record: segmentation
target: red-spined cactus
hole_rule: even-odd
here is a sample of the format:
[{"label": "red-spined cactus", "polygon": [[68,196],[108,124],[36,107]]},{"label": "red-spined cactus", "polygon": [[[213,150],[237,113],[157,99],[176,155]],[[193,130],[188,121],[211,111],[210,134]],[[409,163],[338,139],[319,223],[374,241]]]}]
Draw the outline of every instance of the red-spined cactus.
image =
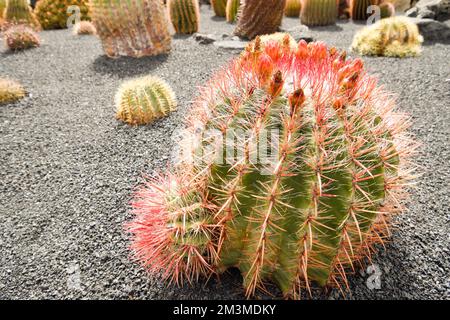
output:
[{"label": "red-spined cactus", "polygon": [[32,28],[27,25],[13,25],[7,29],[7,30],[4,34],[4,40],[7,47],[12,51],[18,51],[32,48],[40,46],[40,38],[38,34]]},{"label": "red-spined cactus", "polygon": [[321,43],[300,42],[294,50],[287,41],[262,44],[258,37],[241,56],[220,72],[203,88],[188,119],[186,141],[196,141],[186,154],[192,156],[193,161],[181,161],[180,173],[169,174],[168,178],[151,182],[140,191],[134,206],[136,217],[128,226],[133,235],[132,246],[140,260],[154,272],[165,271],[165,276],[174,280],[193,279],[232,267],[238,267],[243,275],[247,296],[251,295],[267,281],[275,282],[286,296],[297,298],[301,289],[310,290],[312,285],[345,287],[346,273],[371,254],[376,244],[384,241],[392,215],[402,210],[399,200],[403,195],[402,188],[409,180],[408,155],[414,148],[414,143],[405,131],[408,124],[403,115],[394,111],[395,104],[390,95],[377,85],[377,81],[365,72],[362,59],[346,59],[346,55]]}]

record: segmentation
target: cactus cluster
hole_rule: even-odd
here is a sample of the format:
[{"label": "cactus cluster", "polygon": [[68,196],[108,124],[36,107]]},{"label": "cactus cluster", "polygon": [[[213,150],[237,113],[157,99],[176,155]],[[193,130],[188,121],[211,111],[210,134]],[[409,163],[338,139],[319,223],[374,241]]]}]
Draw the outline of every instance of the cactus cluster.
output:
[{"label": "cactus cluster", "polygon": [[257,36],[277,32],[281,24],[283,16],[286,0],[246,0],[241,4],[241,8],[237,26],[234,32],[236,35],[244,38],[253,39]]},{"label": "cactus cluster", "polygon": [[94,25],[89,21],[81,21],[77,23],[76,23],[73,28],[73,34],[78,35],[94,35],[96,34],[96,30]]},{"label": "cactus cluster", "polygon": [[4,9],[3,17],[6,24],[10,25],[19,24],[24,24],[28,25],[32,27],[38,31],[42,28],[41,27],[27,0],[6,0],[6,6]]},{"label": "cactus cluster", "polygon": [[[127,229],[132,235],[132,249],[138,259],[152,272],[175,282],[196,281],[200,277],[222,272],[231,267],[237,267],[241,271],[247,296],[251,296],[269,280],[277,284],[286,297],[299,297],[301,290],[309,291],[312,285],[345,287],[347,272],[372,253],[376,244],[382,242],[387,234],[391,215],[402,210],[399,200],[402,196],[402,187],[409,180],[407,155],[413,150],[414,143],[405,130],[408,124],[403,115],[394,112],[395,104],[390,95],[377,85],[377,80],[366,73],[361,59],[346,59],[346,54],[319,42],[308,44],[302,40],[295,48],[274,41],[263,46],[257,37],[242,55],[221,71],[203,88],[187,121],[186,139],[180,143],[187,151],[180,164],[164,176],[148,182],[137,194],[133,204],[135,219],[127,224]],[[262,157],[267,150],[268,158]]]},{"label": "cactus cluster", "polygon": [[89,5],[89,10],[91,18],[96,28],[98,35],[102,41],[103,47],[107,56],[112,57],[125,56],[138,57],[161,54],[169,52],[171,47],[171,37],[168,28],[168,21],[164,5],[161,0],[138,0],[132,1],[110,0],[90,0]]},{"label": "cactus cluster", "polygon": [[240,6],[241,0],[227,0],[226,9],[226,18],[227,22],[232,23],[234,23],[237,19],[238,14]]},{"label": "cactus cluster", "polygon": [[383,56],[396,57],[407,57],[420,55],[421,49],[421,45],[423,38],[419,33],[417,25],[407,19],[407,17],[392,17],[380,20],[374,24],[366,27],[357,32],[353,40],[352,46],[352,50],[363,55]]},{"label": "cactus cluster", "polygon": [[301,23],[308,26],[320,26],[334,24],[336,21],[338,14],[338,2],[335,0],[303,0],[302,2],[301,11],[300,15]]},{"label": "cactus cluster", "polygon": [[15,102],[21,99],[25,96],[25,91],[22,85],[19,83],[8,79],[0,78],[0,104],[6,104],[10,103]]},{"label": "cactus cluster", "polygon": [[[89,20],[88,8],[87,4],[89,0],[39,0],[36,5],[35,11],[34,11],[43,29],[47,30],[52,29],[63,29],[67,28],[68,18],[73,15],[79,14],[79,20]],[[71,6],[75,6],[79,8],[72,11],[68,10]]]},{"label": "cactus cluster", "polygon": [[171,22],[177,34],[191,34],[197,32],[199,28],[200,20],[199,5],[198,0],[168,0],[167,5]]},{"label": "cactus cluster", "polygon": [[127,81],[120,86],[115,99],[117,110],[116,118],[121,120],[131,125],[138,125],[147,124],[166,116],[176,109],[176,101],[175,94],[167,83],[157,77],[148,76]]},{"label": "cactus cluster", "polygon": [[226,10],[227,0],[211,0],[211,4],[214,12],[216,16],[221,17],[226,17]]},{"label": "cactus cluster", "polygon": [[285,13],[286,16],[289,17],[299,17],[301,8],[301,0],[286,0]]},{"label": "cactus cluster", "polygon": [[21,25],[13,25],[7,29],[4,33],[4,40],[7,47],[12,51],[18,51],[32,48],[40,46],[40,38],[38,34],[31,27],[27,25],[19,24]]}]

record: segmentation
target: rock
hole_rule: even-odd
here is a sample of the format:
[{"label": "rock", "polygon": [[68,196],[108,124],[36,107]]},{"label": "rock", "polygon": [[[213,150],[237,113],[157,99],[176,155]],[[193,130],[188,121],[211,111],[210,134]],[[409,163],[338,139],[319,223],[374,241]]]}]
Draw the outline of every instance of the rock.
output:
[{"label": "rock", "polygon": [[432,19],[410,18],[411,21],[415,23],[418,27],[421,34],[425,40],[439,40],[450,41],[450,27],[444,23]]},{"label": "rock", "polygon": [[424,8],[420,10],[419,9],[417,17],[423,19],[434,19],[436,15],[435,12],[432,11],[426,8]]},{"label": "rock", "polygon": [[430,11],[434,13],[434,14],[433,18],[437,18],[442,16],[446,16],[450,15],[450,0],[420,0],[416,5],[416,6],[419,11],[418,16],[420,16],[422,12],[424,12],[423,16],[425,17],[426,16],[430,17],[432,15],[428,12]]},{"label": "rock", "polygon": [[215,46],[222,49],[231,50],[240,50],[238,51],[244,50],[248,43],[247,41],[237,40],[224,40],[222,41],[218,41],[214,42],[214,46]]},{"label": "rock", "polygon": [[289,33],[297,42],[301,40],[305,40],[306,42],[310,42],[314,41],[314,39],[311,34],[308,27],[304,25],[300,25],[281,31],[284,32]]},{"label": "rock", "polygon": [[406,11],[405,14],[408,17],[417,17],[418,13],[419,13],[419,9],[416,7],[412,7],[412,8]]},{"label": "rock", "polygon": [[219,36],[215,34],[207,34],[195,33],[193,36],[194,40],[201,44],[210,44],[216,41],[220,40],[220,36]]}]

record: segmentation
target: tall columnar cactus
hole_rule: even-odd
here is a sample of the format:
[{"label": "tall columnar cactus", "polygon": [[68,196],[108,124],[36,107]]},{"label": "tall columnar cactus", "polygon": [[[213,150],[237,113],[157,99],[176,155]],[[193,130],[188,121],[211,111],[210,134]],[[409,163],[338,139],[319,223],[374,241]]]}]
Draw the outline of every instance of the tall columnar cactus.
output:
[{"label": "tall columnar cactus", "polygon": [[168,0],[167,4],[170,17],[172,23],[176,32],[180,34],[191,34],[197,32],[199,28],[200,20],[199,5],[198,0]]},{"label": "tall columnar cactus", "polygon": [[368,7],[372,5],[378,5],[380,1],[378,0],[350,0],[350,7],[349,9],[351,18],[354,20],[367,20],[371,14],[370,11],[368,14]]},{"label": "tall columnar cactus", "polygon": [[387,56],[394,57],[407,57],[420,55],[421,49],[421,45],[423,38],[419,33],[417,25],[410,21],[405,17],[397,16],[399,17],[392,17],[380,20],[374,24],[366,27],[357,32],[353,40],[352,46],[352,50],[363,55]]},{"label": "tall columnar cactus", "polygon": [[392,97],[377,85],[377,81],[365,72],[362,59],[346,60],[346,55],[321,43],[300,42],[294,49],[278,42],[263,46],[258,39],[237,59],[217,74],[203,89],[187,121],[188,128],[181,146],[191,145],[173,172],[150,182],[139,191],[133,205],[136,218],[126,226],[133,236],[132,247],[138,259],[153,272],[177,282],[197,280],[199,276],[223,271],[230,267],[238,267],[242,273],[247,294],[251,296],[269,280],[277,284],[286,296],[298,297],[301,289],[310,289],[312,284],[343,286],[346,282],[346,271],[371,254],[375,244],[382,242],[387,233],[391,216],[401,210],[399,199],[408,180],[407,157],[415,145],[404,130],[409,125],[404,116],[395,112]]},{"label": "tall columnar cactus", "polygon": [[226,18],[227,22],[232,23],[236,21],[238,13],[240,6],[241,0],[227,0],[226,9]]},{"label": "tall columnar cactus", "polygon": [[15,102],[21,99],[25,96],[25,91],[23,87],[20,83],[8,79],[0,78],[0,104],[6,104],[10,103]]},{"label": "tall columnar cactus", "polygon": [[301,0],[286,0],[285,15],[289,17],[299,17],[301,8]]},{"label": "tall columnar cactus", "polygon": [[303,0],[300,15],[301,23],[310,26],[318,26],[334,24],[337,18],[338,12],[338,4],[336,0]]},{"label": "tall columnar cactus", "polygon": [[7,0],[6,5],[3,16],[4,20],[9,24],[26,24],[31,26],[38,31],[41,27],[33,12],[31,7],[29,5],[27,0]]},{"label": "tall columnar cactus", "polygon": [[211,4],[213,8],[215,15],[219,17],[226,17],[226,6],[227,0],[211,0]]},{"label": "tall columnar cactus", "polygon": [[281,24],[283,16],[286,0],[245,0],[241,5],[241,11],[236,29],[234,33],[238,36],[253,39],[257,36],[277,32]]},{"label": "tall columnar cactus", "polygon": [[128,81],[122,84],[117,93],[115,98],[117,110],[117,118],[131,125],[139,125],[151,123],[157,119],[164,117],[176,109],[176,101],[175,94],[167,83],[160,79],[152,76],[148,76]]},{"label": "tall columnar cactus", "polygon": [[168,28],[168,22],[164,5],[161,0],[136,0],[132,1],[110,0],[89,0],[89,10],[91,18],[97,30],[98,35],[102,41],[103,47],[107,56],[112,57],[125,56],[138,57],[161,54],[169,52],[171,47],[171,37]]},{"label": "tall columnar cactus", "polygon": [[[88,0],[41,0],[37,2],[36,7],[34,11],[43,29],[47,30],[50,29],[63,29],[67,28],[68,21],[71,22],[69,19],[72,15],[74,17],[79,14],[78,18],[81,20],[89,20],[88,9],[88,5],[87,7]],[[75,5],[78,9],[74,7],[70,8]],[[75,10],[70,10],[73,8]]]}]

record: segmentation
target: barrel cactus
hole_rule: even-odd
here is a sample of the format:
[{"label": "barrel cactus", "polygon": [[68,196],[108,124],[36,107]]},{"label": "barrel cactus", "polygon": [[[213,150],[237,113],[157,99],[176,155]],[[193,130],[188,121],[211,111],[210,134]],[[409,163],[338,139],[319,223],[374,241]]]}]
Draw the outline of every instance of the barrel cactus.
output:
[{"label": "barrel cactus", "polygon": [[211,4],[213,9],[216,16],[221,17],[226,17],[226,8],[227,0],[211,0]]},{"label": "barrel cactus", "polygon": [[89,5],[89,10],[91,18],[96,28],[98,35],[102,41],[103,47],[107,56],[114,58],[120,56],[140,57],[145,56],[157,55],[169,52],[171,47],[171,38],[168,27],[168,22],[163,2],[160,0],[138,0],[132,1],[110,0],[90,0]]},{"label": "barrel cactus", "polygon": [[4,10],[3,17],[5,21],[8,25],[13,24],[26,24],[32,27],[36,30],[40,30],[41,27],[32,10],[28,3],[28,0],[6,0],[6,7]]},{"label": "barrel cactus", "polygon": [[96,30],[94,25],[89,21],[81,21],[77,23],[76,23],[73,28],[73,34],[78,35],[94,35],[96,34]]},{"label": "barrel cactus", "polygon": [[289,17],[299,17],[300,13],[301,5],[301,0],[286,0],[285,13],[286,16]]},{"label": "barrel cactus", "polygon": [[226,18],[227,22],[232,23],[236,21],[240,5],[241,0],[228,0],[226,6]]},{"label": "barrel cactus", "polygon": [[33,30],[30,26],[26,25],[14,25],[9,27],[4,34],[4,40],[7,47],[12,51],[19,51],[37,47],[41,46],[40,45],[40,38],[37,32]]},{"label": "barrel cactus", "polygon": [[[87,7],[88,0],[41,0],[36,3],[35,13],[43,29],[47,30],[52,29],[63,29],[67,28],[68,19],[72,15],[79,15],[77,18],[81,20],[89,20],[88,9],[88,5]],[[78,9],[71,11],[70,7],[75,5]]]},{"label": "barrel cactus", "polygon": [[4,18],[3,17],[4,12],[6,8],[6,0],[0,0],[0,19]]},{"label": "barrel cactus", "polygon": [[175,282],[195,281],[200,277],[222,272],[231,267],[237,267],[241,271],[247,296],[251,296],[268,281],[276,283],[286,297],[298,298],[302,289],[310,290],[312,285],[345,287],[346,273],[371,253],[375,245],[386,237],[391,216],[402,209],[398,201],[403,194],[401,189],[409,180],[407,155],[412,149],[404,115],[394,112],[394,102],[389,94],[377,85],[377,80],[366,73],[361,59],[346,59],[346,54],[319,42],[308,44],[302,40],[295,49],[277,42],[262,46],[259,37],[242,55],[216,74],[201,92],[187,120],[187,130],[180,145],[185,151],[172,171],[148,182],[137,194],[133,205],[135,218],[125,226],[132,236],[132,248],[137,259],[152,272]]},{"label": "barrel cactus", "polygon": [[170,17],[172,23],[176,32],[180,34],[191,34],[197,32],[199,28],[200,18],[199,8],[199,4],[197,0],[168,0],[167,4]]},{"label": "barrel cactus", "polygon": [[19,83],[15,81],[8,79],[0,78],[0,104],[6,104],[10,103],[15,102],[21,99],[25,96],[25,91],[22,85]]},{"label": "barrel cactus", "polygon": [[241,3],[241,8],[237,26],[234,32],[237,36],[250,39],[254,39],[256,36],[273,33],[278,31],[282,21],[286,0],[246,0]]},{"label": "barrel cactus", "polygon": [[303,0],[301,10],[300,17],[302,24],[309,26],[318,26],[334,24],[336,21],[338,14],[338,2],[335,0]]},{"label": "barrel cactus", "polygon": [[157,119],[164,117],[176,109],[176,101],[175,94],[167,83],[157,77],[148,76],[124,82],[117,92],[115,100],[117,109],[117,118],[131,125],[139,125],[151,123]]},{"label": "barrel cactus", "polygon": [[391,17],[395,15],[395,8],[393,4],[389,2],[384,2],[379,5],[380,11],[380,18],[386,18]]},{"label": "barrel cactus", "polygon": [[352,47],[353,51],[363,55],[383,56],[396,57],[410,57],[419,55],[421,51],[421,45],[423,38],[420,34],[416,24],[410,21],[405,17],[398,16],[382,19],[372,25],[365,27],[357,32],[353,40]]},{"label": "barrel cactus", "polygon": [[378,5],[380,1],[378,0],[350,0],[350,6],[349,10],[351,18],[354,20],[367,20],[371,14],[370,11],[368,13],[368,7],[372,5]]}]

